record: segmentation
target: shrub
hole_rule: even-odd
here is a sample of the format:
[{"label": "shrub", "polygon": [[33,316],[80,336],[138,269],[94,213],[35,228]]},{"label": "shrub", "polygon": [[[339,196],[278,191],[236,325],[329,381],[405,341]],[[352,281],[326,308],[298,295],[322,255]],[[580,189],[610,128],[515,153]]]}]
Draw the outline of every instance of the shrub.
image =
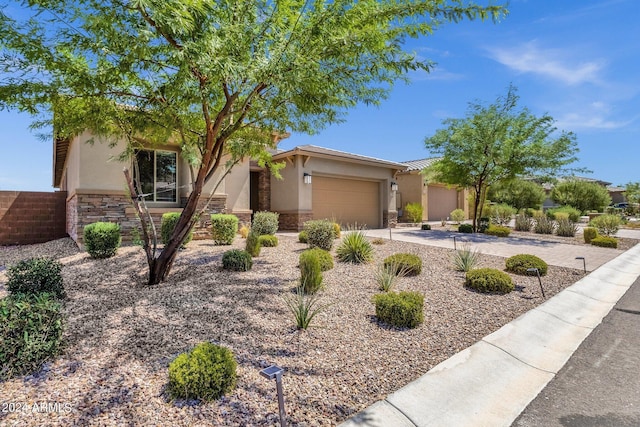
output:
[{"label": "shrub", "polygon": [[535,219],[534,232],[538,234],[553,234],[554,228],[555,230],[555,225],[553,221],[549,219],[545,216],[540,216]]},{"label": "shrub", "polygon": [[563,237],[574,237],[578,229],[577,225],[574,222],[567,218],[568,219],[557,219],[556,235]]},{"label": "shrub", "polygon": [[300,287],[308,294],[312,294],[316,292],[321,288],[323,277],[322,278],[320,259],[316,251],[305,251],[300,254],[299,262],[301,273]]},{"label": "shrub", "polygon": [[168,371],[169,381],[167,389],[171,398],[215,400],[234,389],[236,382],[236,363],[233,353],[227,348],[203,341],[190,351],[179,355],[170,363]]},{"label": "shrub", "polygon": [[383,322],[398,327],[414,328],[423,322],[424,318],[423,312],[424,300],[424,296],[417,292],[401,292],[399,293],[386,293],[375,295],[373,299],[375,306],[376,317]]},{"label": "shrub", "polygon": [[225,270],[238,271],[247,271],[251,269],[253,263],[251,254],[246,251],[235,249],[224,252],[222,259],[222,265]]},{"label": "shrub", "polygon": [[333,258],[330,252],[319,248],[314,248],[305,250],[301,254],[301,258],[303,253],[311,253],[318,258],[320,265],[321,272],[327,271],[333,269],[334,265]]},{"label": "shrub", "polygon": [[394,286],[397,281],[398,277],[403,277],[407,275],[407,270],[406,266],[401,266],[394,263],[386,265],[383,263],[378,266],[374,272],[374,276],[380,290],[387,292],[391,290]]},{"label": "shrub", "polygon": [[530,231],[533,224],[532,220],[527,214],[523,212],[524,213],[518,214],[515,218],[515,230],[518,231],[523,231],[528,232]]},{"label": "shrub", "polygon": [[429,224],[422,224],[421,227],[422,230],[431,230],[431,225]]},{"label": "shrub", "polygon": [[333,223],[327,220],[311,220],[304,223],[304,229],[307,233],[307,242],[312,247],[318,247],[325,250],[330,250],[333,244],[334,236],[334,232]]},{"label": "shrub", "polygon": [[463,233],[473,233],[473,226],[470,224],[460,224],[458,228],[458,232]]},{"label": "shrub", "polygon": [[546,212],[547,217],[550,219],[555,219],[557,220],[566,216],[569,219],[574,222],[578,222],[581,215],[581,211],[571,206],[566,205],[560,207],[548,209]]},{"label": "shrub", "polygon": [[485,234],[500,237],[508,237],[511,231],[509,227],[492,224],[490,224],[488,228],[485,230]]},{"label": "shrub", "polygon": [[303,230],[298,235],[298,239],[300,243],[308,243],[308,236],[307,232]]},{"label": "shrub", "polygon": [[521,275],[535,276],[536,272],[528,272],[527,270],[531,268],[537,268],[541,276],[546,275],[548,267],[547,263],[537,256],[526,254],[520,254],[511,257],[506,260],[506,270]]},{"label": "shrub", "polygon": [[454,221],[459,224],[463,222],[465,218],[465,214],[463,210],[461,209],[455,209],[450,213],[450,217],[452,221]]},{"label": "shrub", "polygon": [[238,231],[238,232],[242,238],[246,238],[248,235],[250,231],[250,228],[245,225],[243,225]]},{"label": "shrub", "polygon": [[62,306],[60,302],[56,300],[54,295],[47,293],[41,293],[33,295],[19,294],[0,299],[0,354],[0,382],[13,377],[32,373],[40,369],[43,363],[57,355],[62,348],[63,322]]},{"label": "shrub", "polygon": [[617,248],[617,240],[615,237],[607,236],[598,236],[592,239],[591,240],[591,245],[602,247],[613,248]]},{"label": "shrub", "polygon": [[408,203],[405,207],[405,214],[409,221],[413,223],[421,222],[423,215],[423,207],[421,203]]},{"label": "shrub", "polygon": [[[164,245],[168,244],[172,233],[179,219],[181,214],[178,212],[167,212],[162,215],[161,220],[161,240]],[[192,239],[194,231],[190,230],[187,236],[182,243],[182,247],[185,247]],[[235,235],[235,229],[234,232]]]},{"label": "shrub", "polygon": [[260,241],[258,235],[252,231],[250,231],[247,237],[245,249],[252,257],[256,257],[260,255],[261,247]]},{"label": "shrub", "polygon": [[318,305],[320,296],[319,298],[318,294],[312,295],[306,295],[301,287],[297,287],[295,296],[287,297],[283,298],[289,310],[294,316],[297,329],[301,329],[305,330],[310,327],[313,320],[317,314],[325,309],[329,305]]},{"label": "shrub", "polygon": [[515,287],[511,277],[507,274],[499,270],[491,268],[483,268],[472,270],[466,273],[466,277],[465,286],[480,292],[488,293],[492,293],[492,292],[505,294],[513,291]]},{"label": "shrub", "polygon": [[260,235],[258,238],[259,244],[260,242],[261,247],[277,247],[279,242],[277,237],[273,235]]},{"label": "shrub", "polygon": [[[229,214],[211,214],[212,239],[215,245],[231,245],[235,236],[238,231],[238,219],[235,215]],[[248,234],[249,230],[243,226]],[[246,235],[242,237],[246,237]]]},{"label": "shrub", "polygon": [[616,215],[607,214],[598,216],[590,221],[589,226],[596,228],[598,234],[606,236],[612,236],[616,234],[621,224],[621,219]]},{"label": "shrub", "polygon": [[7,290],[12,294],[36,294],[46,292],[57,298],[65,298],[66,294],[64,289],[63,280],[61,273],[62,266],[58,261],[46,258],[33,258],[26,260],[20,261],[8,268],[7,273]]},{"label": "shrub", "polygon": [[341,227],[339,223],[333,222],[333,225],[334,239],[337,239],[341,237]]},{"label": "shrub", "polygon": [[373,258],[373,248],[370,242],[368,241],[363,231],[350,231],[344,238],[336,250],[336,254],[339,261],[357,264],[370,262]]},{"label": "shrub", "polygon": [[511,220],[513,216],[517,211],[516,209],[508,205],[504,204],[498,204],[490,207],[490,213],[488,213],[490,217],[490,222],[499,225],[508,225]]},{"label": "shrub", "polygon": [[422,267],[422,260],[417,255],[406,253],[399,253],[390,256],[384,259],[384,266],[395,266],[395,273],[399,274],[402,269],[406,269],[406,276],[414,276],[420,274]]},{"label": "shrub", "polygon": [[598,236],[597,230],[595,228],[591,227],[585,227],[583,230],[584,243],[590,244],[592,239]]},{"label": "shrub", "polygon": [[254,214],[252,223],[251,228],[258,236],[265,235],[274,235],[278,229],[279,214],[274,212],[261,211]]},{"label": "shrub", "polygon": [[472,250],[468,244],[464,244],[460,250],[455,251],[452,260],[454,267],[457,271],[461,271],[466,272],[473,269],[478,263],[480,259],[480,252],[476,250]]},{"label": "shrub", "polygon": [[478,230],[477,228],[478,233],[484,233],[489,226],[490,224],[490,218],[488,217],[481,217],[478,223]]},{"label": "shrub", "polygon": [[372,244],[377,245],[381,245],[385,244],[385,240],[381,238],[374,238],[371,242]]},{"label": "shrub", "polygon": [[92,258],[102,259],[111,257],[115,255],[121,243],[120,227],[117,223],[103,222],[97,222],[85,226],[83,232],[86,249]]}]

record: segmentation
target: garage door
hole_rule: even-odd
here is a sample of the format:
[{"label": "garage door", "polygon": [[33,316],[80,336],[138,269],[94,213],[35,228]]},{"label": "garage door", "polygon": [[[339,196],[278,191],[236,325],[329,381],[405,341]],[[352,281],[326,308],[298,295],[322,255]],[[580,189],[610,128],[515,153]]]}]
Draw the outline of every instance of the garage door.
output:
[{"label": "garage door", "polygon": [[429,186],[428,189],[428,220],[432,221],[436,221],[450,217],[450,213],[457,208],[457,191],[454,189],[450,189],[445,187]]},{"label": "garage door", "polygon": [[355,224],[372,229],[380,227],[380,206],[379,183],[375,182],[358,180],[323,177],[314,175],[312,183],[312,207],[314,219],[333,218],[344,227]]}]

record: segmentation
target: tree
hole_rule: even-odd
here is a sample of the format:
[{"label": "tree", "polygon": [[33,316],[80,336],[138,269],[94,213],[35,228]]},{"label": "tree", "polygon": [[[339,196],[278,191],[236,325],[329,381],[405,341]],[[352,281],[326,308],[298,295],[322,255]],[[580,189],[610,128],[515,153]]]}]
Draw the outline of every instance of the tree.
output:
[{"label": "tree", "polygon": [[636,204],[640,203],[640,182],[630,182],[625,185],[625,190],[624,194],[627,202]]},{"label": "tree", "polygon": [[583,213],[592,210],[603,211],[605,207],[611,204],[611,198],[607,189],[598,183],[583,181],[575,179],[571,179],[557,183],[551,191],[551,199],[556,203],[562,205],[569,205],[579,210]]},{"label": "tree", "polygon": [[425,139],[425,146],[431,153],[443,158],[424,171],[428,178],[439,182],[473,189],[474,198],[473,217],[473,228],[477,231],[478,221],[481,216],[488,188],[494,184],[511,180],[518,176],[538,175],[552,175],[577,159],[573,156],[577,151],[574,133],[558,132],[553,125],[554,119],[546,114],[541,117],[536,117],[525,108],[517,109],[516,87],[510,86],[506,96],[498,98],[496,102],[487,106],[477,103],[470,103],[466,117],[461,119],[452,118],[442,121],[446,128],[440,129],[432,136]]},{"label": "tree", "polygon": [[215,176],[220,178],[245,157],[258,158],[263,165],[269,162],[268,148],[273,146],[273,134],[291,131],[312,133],[343,118],[346,110],[360,103],[377,104],[387,96],[394,82],[412,70],[430,70],[431,63],[403,49],[404,38],[428,35],[443,23],[469,19],[498,19],[507,11],[499,6],[484,7],[461,0],[341,0],[337,1],[265,0],[34,0],[22,3],[33,11],[32,19],[22,23],[1,13],[0,40],[4,55],[1,69],[5,76],[0,83],[0,107],[17,108],[34,114],[53,113],[35,126],[53,124],[55,138],[69,138],[89,128],[95,135],[125,138],[129,143],[123,158],[130,158],[136,147],[175,141],[191,168],[191,192],[169,241],[160,253],[151,241],[154,233],[130,174],[126,175],[133,202],[141,218],[144,243],[149,269],[149,285],[166,279],[179,248],[198,218],[197,206],[205,184]]},{"label": "tree", "polygon": [[519,211],[521,209],[530,208],[539,209],[546,197],[545,191],[541,185],[529,180],[519,179],[517,178],[512,180],[497,183],[490,187],[488,193],[488,199],[494,202],[506,204],[515,208]]}]

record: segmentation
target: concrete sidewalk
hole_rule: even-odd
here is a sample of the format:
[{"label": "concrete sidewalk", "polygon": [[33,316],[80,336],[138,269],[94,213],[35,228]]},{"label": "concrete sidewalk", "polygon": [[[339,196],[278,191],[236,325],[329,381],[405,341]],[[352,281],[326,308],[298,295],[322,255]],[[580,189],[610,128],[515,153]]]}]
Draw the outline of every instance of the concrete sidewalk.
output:
[{"label": "concrete sidewalk", "polygon": [[[509,426],[558,373],[580,345],[601,322],[640,275],[640,245],[636,245],[536,308],[526,313],[480,341],[436,366],[423,376],[359,413],[341,425],[346,427],[365,426],[407,427],[418,426]],[[398,233],[411,238],[411,231]],[[525,253],[532,253],[529,247],[523,247]],[[567,246],[581,246],[560,244],[563,250]],[[638,375],[633,368],[629,375]],[[595,256],[589,253],[582,256]]]}]

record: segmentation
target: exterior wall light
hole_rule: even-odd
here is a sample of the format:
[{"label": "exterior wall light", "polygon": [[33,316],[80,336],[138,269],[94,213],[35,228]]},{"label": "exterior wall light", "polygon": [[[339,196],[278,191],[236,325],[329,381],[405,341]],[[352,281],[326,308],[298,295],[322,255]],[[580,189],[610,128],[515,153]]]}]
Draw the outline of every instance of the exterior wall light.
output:
[{"label": "exterior wall light", "polygon": [[303,180],[304,184],[311,184],[312,180],[312,175],[308,173],[304,173],[303,176]]},{"label": "exterior wall light", "polygon": [[282,385],[282,374],[284,373],[284,369],[279,367],[275,365],[273,365],[259,371],[260,375],[268,379],[275,379],[276,383],[277,395],[278,399],[279,409],[280,427],[286,427],[286,414],[284,406],[284,399]]},{"label": "exterior wall light", "polygon": [[398,185],[397,183],[392,181],[391,184],[391,191],[395,192],[398,191]]}]

